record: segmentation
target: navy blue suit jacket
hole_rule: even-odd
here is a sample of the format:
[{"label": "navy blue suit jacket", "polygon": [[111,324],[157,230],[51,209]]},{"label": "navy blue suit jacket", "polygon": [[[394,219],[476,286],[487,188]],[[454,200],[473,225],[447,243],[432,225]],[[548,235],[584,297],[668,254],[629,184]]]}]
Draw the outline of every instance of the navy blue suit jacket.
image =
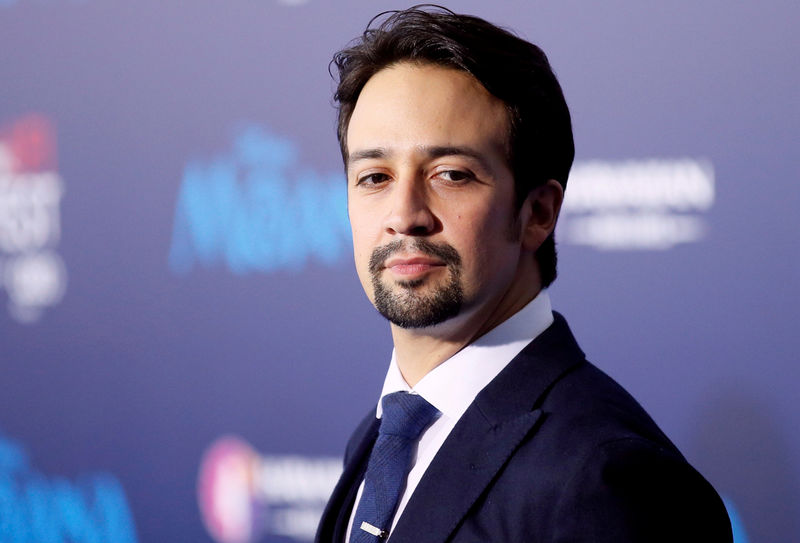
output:
[{"label": "navy blue suit jacket", "polygon": [[[522,351],[474,400],[452,431],[423,476],[390,537],[391,543],[498,542],[732,542],[731,527],[723,504],[711,485],[691,466],[635,400],[613,380],[587,361],[562,317],[556,314],[554,323]],[[343,543],[349,517],[379,425],[373,409],[353,434],[347,446],[344,471],[325,510],[317,534],[317,543]]]}]

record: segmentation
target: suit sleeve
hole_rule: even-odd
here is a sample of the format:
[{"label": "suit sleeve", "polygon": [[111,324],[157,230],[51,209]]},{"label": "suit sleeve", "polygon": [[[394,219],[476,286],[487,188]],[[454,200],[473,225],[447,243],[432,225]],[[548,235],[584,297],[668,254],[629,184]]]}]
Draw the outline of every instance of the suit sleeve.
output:
[{"label": "suit sleeve", "polygon": [[723,503],[711,485],[677,453],[641,438],[625,438],[605,443],[588,456],[566,485],[555,511],[556,516],[554,542],[575,542],[584,541],[617,543],[634,542],[693,542],[732,543],[730,522]]}]

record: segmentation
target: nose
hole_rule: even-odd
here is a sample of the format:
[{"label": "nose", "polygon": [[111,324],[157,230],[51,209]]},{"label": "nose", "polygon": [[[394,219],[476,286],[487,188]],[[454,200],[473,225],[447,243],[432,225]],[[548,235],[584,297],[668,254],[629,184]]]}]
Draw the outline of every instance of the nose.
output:
[{"label": "nose", "polygon": [[385,220],[385,226],[388,233],[415,236],[424,236],[433,232],[437,221],[430,207],[428,195],[424,185],[424,181],[414,176],[409,176],[404,179],[397,180],[392,188],[391,201],[388,214]]}]

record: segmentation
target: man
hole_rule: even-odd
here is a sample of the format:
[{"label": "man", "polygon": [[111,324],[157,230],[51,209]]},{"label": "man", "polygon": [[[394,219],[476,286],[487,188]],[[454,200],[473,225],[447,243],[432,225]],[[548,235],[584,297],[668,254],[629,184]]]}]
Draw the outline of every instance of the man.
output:
[{"label": "man", "polygon": [[323,516],[316,540],[336,543],[482,541],[731,541],[730,527],[725,510],[714,490],[686,461],[642,409],[619,385],[586,361],[562,317],[552,312],[545,288],[554,280],[556,259],[553,234],[574,153],[569,113],[560,88],[542,50],[482,20],[441,9],[412,9],[394,13],[333,59],[338,71],[339,139],[347,173],[348,201],[357,272],[368,297],[391,324],[394,350],[378,408],[370,412],[349,440],[343,473]]}]

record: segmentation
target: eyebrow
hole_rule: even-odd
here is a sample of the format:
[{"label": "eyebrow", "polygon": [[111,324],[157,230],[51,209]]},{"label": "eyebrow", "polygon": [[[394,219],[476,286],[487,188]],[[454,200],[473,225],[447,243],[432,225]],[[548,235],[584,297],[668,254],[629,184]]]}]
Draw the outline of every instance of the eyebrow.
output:
[{"label": "eyebrow", "polygon": [[362,160],[384,158],[391,154],[386,148],[372,148],[353,152],[348,155],[348,164]]},{"label": "eyebrow", "polygon": [[[488,165],[485,158],[481,153],[474,149],[469,147],[451,146],[421,146],[417,148],[426,155],[429,159],[434,159],[449,156],[464,156],[472,159],[478,162],[481,167],[488,170]],[[393,153],[385,147],[378,147],[351,152],[348,156],[348,167],[353,163],[362,160],[386,158],[391,156]]]}]

